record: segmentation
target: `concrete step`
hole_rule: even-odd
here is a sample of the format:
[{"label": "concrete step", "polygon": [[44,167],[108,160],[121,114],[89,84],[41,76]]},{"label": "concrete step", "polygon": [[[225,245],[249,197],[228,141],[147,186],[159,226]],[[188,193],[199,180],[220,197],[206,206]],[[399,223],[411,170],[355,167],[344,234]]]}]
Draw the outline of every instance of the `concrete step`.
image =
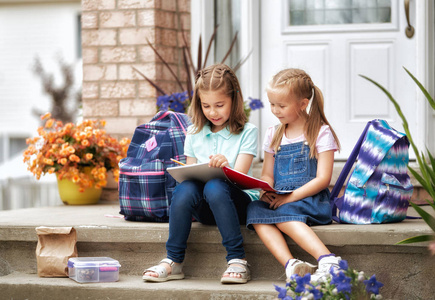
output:
[{"label": "concrete step", "polygon": [[[0,288],[1,292],[0,299],[27,299],[31,300],[36,299],[54,299],[73,300],[80,299],[105,300],[109,299],[113,300],[136,299],[188,299],[192,300],[215,299],[225,300],[238,299],[259,299],[266,300],[275,298],[277,294],[274,289],[272,281],[251,281],[246,284],[223,285],[217,280],[193,278],[187,278],[183,280],[177,280],[164,283],[144,283],[139,276],[133,276],[121,275],[119,282],[81,284],[67,278],[40,278],[33,274],[14,273],[6,276],[0,277]],[[279,282],[275,284],[283,285]]]},{"label": "concrete step", "polygon": [[[121,263],[120,274],[140,283],[143,269],[153,265],[165,257],[165,245],[168,235],[168,223],[154,223],[130,222],[117,218],[119,209],[117,204],[87,206],[59,206],[47,208],[36,208],[7,211],[0,211],[0,282],[8,289],[15,289],[20,293],[22,289],[49,290],[54,293],[55,285],[52,281],[61,283],[65,279],[40,279],[35,275],[37,268],[35,254],[37,240],[35,226],[72,226],[76,228],[78,239],[77,248],[80,257],[107,256],[116,259]],[[433,286],[426,284],[428,278],[435,278],[434,259],[428,255],[427,244],[414,244],[407,246],[394,245],[397,241],[417,235],[432,233],[429,227],[421,220],[406,220],[400,223],[362,226],[337,224],[313,227],[314,230],[331,251],[347,260],[352,268],[364,271],[369,275],[376,274],[378,279],[385,284],[382,292],[386,299],[430,299],[434,294]],[[225,269],[225,250],[222,246],[220,234],[216,227],[194,223],[189,240],[184,269],[185,274],[194,281],[198,278],[216,283],[222,293],[231,293],[226,285],[220,285],[218,280]],[[251,266],[253,282],[269,282],[271,293],[275,296],[272,282],[284,284],[284,271],[269,252],[255,233],[243,227],[242,231],[248,260]],[[288,239],[288,243],[296,257],[315,263],[310,256]],[[68,279],[81,289],[100,289],[99,284],[80,285]],[[198,293],[197,288],[181,283],[173,283],[183,286],[194,294]],[[218,297],[211,291],[206,291],[208,298],[228,299]],[[242,289],[251,294],[251,284]],[[114,285],[108,283],[101,285],[110,289]],[[13,281],[13,277],[18,283],[12,285]]]}]

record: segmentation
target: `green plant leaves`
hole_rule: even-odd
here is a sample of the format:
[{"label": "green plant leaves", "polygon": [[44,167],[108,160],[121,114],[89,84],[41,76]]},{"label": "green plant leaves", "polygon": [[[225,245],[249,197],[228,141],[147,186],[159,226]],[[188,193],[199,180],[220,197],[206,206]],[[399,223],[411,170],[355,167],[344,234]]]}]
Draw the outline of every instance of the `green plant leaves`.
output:
[{"label": "green plant leaves", "polygon": [[432,235],[419,235],[421,236],[417,236],[406,239],[401,241],[397,243],[396,244],[396,245],[405,244],[415,243],[424,242],[435,240],[434,236]]}]

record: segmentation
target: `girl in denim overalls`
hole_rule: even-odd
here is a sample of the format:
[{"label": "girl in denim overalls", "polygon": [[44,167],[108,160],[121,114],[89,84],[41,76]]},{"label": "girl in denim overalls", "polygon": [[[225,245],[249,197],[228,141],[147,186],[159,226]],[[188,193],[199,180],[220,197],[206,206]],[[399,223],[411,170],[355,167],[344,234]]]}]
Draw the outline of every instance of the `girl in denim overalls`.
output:
[{"label": "girl in denim overalls", "polygon": [[329,273],[330,267],[337,267],[340,259],[330,252],[309,226],[314,225],[322,225],[331,223],[331,212],[328,187],[331,179],[334,159],[334,152],[339,149],[339,142],[333,130],[329,125],[323,110],[323,97],[321,92],[313,83],[311,79],[304,71],[297,69],[286,69],[275,75],[267,88],[267,92],[272,112],[279,120],[281,125],[268,128],[264,143],[264,160],[261,180],[265,180],[277,190],[294,191],[290,193],[282,193],[262,192],[260,200],[252,202],[248,207],[248,229],[253,227],[263,242],[275,257],[285,268],[287,279],[296,274],[303,276],[308,273],[314,273],[316,266],[293,257],[288,246],[283,233],[289,236],[302,248],[318,260],[319,266],[315,274],[311,277],[313,281],[318,281]]}]

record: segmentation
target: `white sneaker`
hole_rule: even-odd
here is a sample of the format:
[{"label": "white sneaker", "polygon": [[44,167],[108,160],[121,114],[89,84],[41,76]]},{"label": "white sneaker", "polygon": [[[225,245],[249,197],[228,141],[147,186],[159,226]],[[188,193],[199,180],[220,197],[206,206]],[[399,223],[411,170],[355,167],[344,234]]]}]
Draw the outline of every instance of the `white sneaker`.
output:
[{"label": "white sneaker", "polygon": [[294,259],[290,259],[285,270],[287,279],[290,279],[291,276],[296,274],[302,277],[308,273],[313,274],[316,268],[316,266],[306,262],[296,259],[292,258]]},{"label": "white sneaker", "polygon": [[333,268],[339,270],[341,269],[339,265],[340,260],[341,262],[341,257],[331,256],[330,256],[322,258],[319,262],[318,268],[316,271],[311,277],[311,281],[320,282],[325,281],[323,280],[330,276],[330,270]]}]

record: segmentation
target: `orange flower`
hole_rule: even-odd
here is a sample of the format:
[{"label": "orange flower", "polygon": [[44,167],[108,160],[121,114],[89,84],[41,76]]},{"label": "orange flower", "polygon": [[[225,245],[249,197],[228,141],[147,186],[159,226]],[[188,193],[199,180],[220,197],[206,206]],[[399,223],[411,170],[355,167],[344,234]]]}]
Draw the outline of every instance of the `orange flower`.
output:
[{"label": "orange flower", "polygon": [[55,165],[54,164],[53,160],[46,158],[44,158],[43,161],[44,163],[51,166],[51,165]]},{"label": "orange flower", "polygon": [[69,159],[74,162],[80,162],[80,159],[77,155],[73,154],[69,156]]},{"label": "orange flower", "polygon": [[46,129],[47,128],[51,128],[53,126],[54,122],[54,120],[52,119],[48,119],[45,124]]},{"label": "orange flower", "polygon": [[70,153],[75,153],[75,151],[74,147],[70,146],[65,149]]},{"label": "orange flower", "polygon": [[47,113],[41,116],[41,120],[42,120],[46,119],[51,118],[51,113],[47,112]]},{"label": "orange flower", "polygon": [[[51,118],[51,114],[48,113],[40,118],[46,121],[45,126],[37,129],[38,136],[34,138],[30,138],[26,140],[28,147],[24,152],[23,156],[23,160],[27,165],[28,169],[38,180],[44,174],[51,174],[56,173],[59,179],[70,179],[77,183],[83,190],[90,187],[104,187],[107,183],[107,172],[112,170],[116,180],[119,176],[119,169],[118,164],[119,160],[125,157],[127,152],[130,141],[128,138],[124,138],[119,141],[107,134],[104,128],[106,123],[102,120],[98,121],[84,120],[76,124],[68,123],[64,125],[61,121],[57,121]],[[90,153],[83,148],[90,149],[96,149],[96,153]]]},{"label": "orange flower", "polygon": [[80,179],[81,178],[77,175],[73,175],[71,179],[74,183],[77,183]]}]

